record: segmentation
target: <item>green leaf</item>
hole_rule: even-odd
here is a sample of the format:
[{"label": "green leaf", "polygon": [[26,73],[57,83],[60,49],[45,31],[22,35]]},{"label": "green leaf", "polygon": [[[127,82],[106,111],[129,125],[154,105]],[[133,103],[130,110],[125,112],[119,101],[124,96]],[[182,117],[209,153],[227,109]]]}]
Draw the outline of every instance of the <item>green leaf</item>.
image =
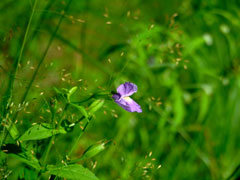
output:
[{"label": "green leaf", "polygon": [[26,131],[26,132],[18,139],[22,141],[33,140],[38,140],[47,138],[57,134],[63,134],[67,133],[63,127],[61,127],[58,129],[54,129],[51,124],[44,123],[42,124],[38,124],[33,126]]},{"label": "green leaf", "polygon": [[81,113],[86,117],[84,118],[88,118],[88,114],[84,107],[76,104],[70,103],[69,105],[73,107],[74,108],[75,108]]},{"label": "green leaf", "polygon": [[9,154],[9,155],[18,159],[24,163],[25,163],[34,168],[38,170],[42,169],[41,168],[41,166],[39,164],[38,159],[29,153],[23,153],[19,154]]},{"label": "green leaf", "polygon": [[99,99],[97,100],[96,100],[89,106],[88,115],[91,116],[92,115],[103,106],[104,102],[104,100]]},{"label": "green leaf", "polygon": [[68,132],[69,132],[73,131],[74,127],[76,124],[74,123],[69,122],[67,119],[64,119],[61,124],[62,127]]},{"label": "green leaf", "polygon": [[185,114],[185,111],[183,99],[182,95],[183,97],[182,91],[178,85],[176,85],[173,90],[172,97],[174,104],[173,103],[174,119],[174,125],[177,126],[181,124],[182,124]]},{"label": "green leaf", "polygon": [[70,100],[70,97],[76,92],[77,88],[76,86],[72,88],[71,88],[68,93],[67,96],[68,100]]},{"label": "green leaf", "polygon": [[64,94],[57,88],[55,87],[53,88],[57,94]]},{"label": "green leaf", "polygon": [[63,89],[63,87],[61,90],[55,87],[53,88],[57,94],[57,98],[58,100],[66,103],[68,100],[68,95],[67,97],[68,91],[67,89]]},{"label": "green leaf", "polygon": [[15,140],[19,137],[19,132],[16,126],[12,121],[7,121],[9,122],[5,124],[5,126],[9,132],[12,138]]},{"label": "green leaf", "polygon": [[57,176],[69,179],[80,180],[99,180],[91,171],[86,168],[85,168],[81,165],[77,164],[74,164],[70,165],[66,165],[68,166],[62,165],[61,166],[49,165],[47,166],[47,170],[52,174]]},{"label": "green leaf", "polygon": [[19,179],[29,180],[36,179],[37,179],[38,173],[32,169],[30,169],[26,167],[21,167],[21,169],[19,171]]},{"label": "green leaf", "polygon": [[80,158],[81,160],[88,159],[96,155],[105,149],[106,149],[107,145],[108,145],[112,142],[108,141],[105,141],[92,145],[86,149],[86,150],[83,154],[81,158]]},{"label": "green leaf", "polygon": [[7,154],[10,156],[14,157],[18,159],[24,163],[25,163],[30,166],[38,170],[42,169],[41,168],[38,160],[31,152],[29,152],[20,146],[19,146],[15,144],[6,144],[2,146],[2,150]]},{"label": "green leaf", "polygon": [[59,88],[54,87],[53,88],[57,94],[62,95],[67,95],[69,92],[69,90],[65,88],[57,89]]}]

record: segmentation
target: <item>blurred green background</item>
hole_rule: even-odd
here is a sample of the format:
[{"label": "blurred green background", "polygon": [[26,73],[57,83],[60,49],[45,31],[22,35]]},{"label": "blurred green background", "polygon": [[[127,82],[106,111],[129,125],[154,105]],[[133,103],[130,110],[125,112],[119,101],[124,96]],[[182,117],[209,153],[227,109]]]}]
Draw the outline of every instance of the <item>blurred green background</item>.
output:
[{"label": "blurred green background", "polygon": [[[102,139],[113,140],[113,145],[90,160],[83,161],[83,165],[89,168],[101,179],[154,179],[239,179],[240,175],[240,55],[240,0],[185,0],[181,1],[173,0],[166,1],[156,0],[133,0],[129,1],[121,0],[72,0],[71,4],[66,0],[40,0],[37,4],[27,38],[19,68],[17,72],[13,90],[13,102],[19,103],[38,65],[42,61],[26,100],[30,105],[27,110],[19,111],[17,126],[22,134],[34,122],[49,122],[49,115],[46,109],[46,101],[55,94],[53,87],[66,88],[78,86],[78,90],[73,99],[77,101],[81,100],[100,89],[115,91],[120,84],[129,81],[135,83],[138,87],[138,92],[132,96],[141,106],[143,110],[142,114],[126,112],[111,100],[106,100],[102,109],[95,114],[93,119],[80,141],[74,156],[78,157],[88,146]],[[0,0],[0,98],[4,98],[14,60],[18,58],[26,30],[33,7],[34,0]],[[58,136],[49,156],[49,162],[54,162],[61,159],[61,155],[69,149],[69,143],[80,133],[76,130],[66,137],[62,135]],[[8,167],[11,172],[8,178],[14,180],[17,176],[17,167],[24,165],[12,159],[8,158]]]}]

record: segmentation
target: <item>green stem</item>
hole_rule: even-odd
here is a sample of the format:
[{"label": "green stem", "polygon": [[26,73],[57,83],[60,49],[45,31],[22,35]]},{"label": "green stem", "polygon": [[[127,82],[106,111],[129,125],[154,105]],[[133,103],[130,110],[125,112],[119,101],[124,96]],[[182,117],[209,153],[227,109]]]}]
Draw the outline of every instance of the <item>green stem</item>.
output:
[{"label": "green stem", "polygon": [[[51,37],[43,54],[43,55],[38,64],[36,70],[35,70],[33,75],[29,83],[23,96],[21,100],[21,102],[22,104],[25,100],[32,85],[42,64],[52,43],[56,34],[65,15],[65,13],[68,9],[72,1],[73,0],[69,0],[69,1],[64,10],[64,12],[61,16],[57,25],[54,31],[54,32]],[[14,122],[17,119],[18,113],[19,112],[17,112],[14,117],[13,120]],[[34,1],[36,2],[38,0]]]},{"label": "green stem", "polygon": [[[43,161],[43,165],[45,165],[50,151],[52,146],[52,143],[55,139],[56,135],[53,135],[50,140],[48,144],[47,150],[44,156]],[[66,104],[64,110],[62,112],[61,118],[59,122],[58,123],[56,128],[59,129],[64,118],[64,113],[67,108],[68,108],[68,104]]]},{"label": "green stem", "polygon": [[35,0],[32,12],[30,16],[26,30],[23,41],[18,58],[14,61],[13,66],[12,72],[10,74],[8,87],[5,94],[5,98],[3,100],[3,104],[4,110],[3,115],[5,118],[5,116],[7,112],[9,102],[11,102],[12,94],[13,85],[14,83],[17,71],[22,58],[23,53],[27,39],[30,27],[32,20],[37,4],[38,0]]},{"label": "green stem", "polygon": [[82,135],[85,131],[87,127],[88,126],[90,121],[87,121],[87,122],[84,127],[83,129],[79,134],[79,135],[76,140],[74,144],[70,150],[67,156],[69,156],[67,157],[71,156],[72,152],[75,150]]},{"label": "green stem", "polygon": [[[85,99],[82,100],[77,102],[72,102],[78,104],[82,104],[92,99],[92,98],[96,98],[103,97],[101,98],[108,97],[110,95],[112,95],[112,91],[108,90],[103,90],[99,91],[93,94]],[[104,94],[101,94],[102,93]]]},{"label": "green stem", "polygon": [[[12,92],[14,83],[16,76],[17,71],[20,63],[22,59],[23,50],[24,50],[27,39],[29,32],[29,31],[33,16],[35,12],[38,0],[35,0],[32,12],[30,16],[26,30],[23,41],[18,58],[14,61],[13,66],[12,72],[9,75],[9,83],[6,91],[5,96],[3,100],[3,118],[1,118],[0,122],[1,124],[2,119],[4,119],[6,117],[8,109],[9,109],[9,105],[11,101],[12,97]],[[1,147],[7,135],[6,133],[5,135],[6,129],[6,127],[4,127],[4,128],[1,141],[0,143],[0,147]],[[8,119],[8,120],[11,125],[8,130],[9,132],[12,127],[12,126],[16,126],[12,123],[11,119]]]},{"label": "green stem", "polygon": [[27,37],[29,32],[29,28],[33,17],[33,15],[35,11],[38,0],[35,0],[32,12],[30,17],[29,22],[27,26],[26,32],[24,37],[23,44],[21,48],[19,58],[18,59],[16,71],[17,71],[17,69],[19,65],[19,64],[21,61],[23,52],[26,42]]},{"label": "green stem", "polygon": [[107,84],[108,89],[109,89],[117,78],[123,73],[127,66],[130,60],[128,59],[121,70],[118,72],[114,74],[116,75],[111,74]]},{"label": "green stem", "polygon": [[[231,180],[229,179],[233,178],[233,176],[237,174],[239,171],[240,173],[240,163],[229,176],[229,177],[225,179],[227,180]],[[236,178],[236,177],[235,176],[235,178]]]},{"label": "green stem", "polygon": [[1,148],[2,146],[3,142],[5,138],[4,135],[5,135],[6,127],[4,126],[3,131],[2,135],[3,134],[1,139],[0,146]]},{"label": "green stem", "polygon": [[55,140],[55,136],[52,136],[50,139],[49,144],[48,142],[47,150],[44,157],[43,162],[42,164],[45,165],[48,157],[48,155],[52,146],[52,142]]},{"label": "green stem", "polygon": [[73,0],[69,0],[69,1],[64,10],[64,14],[63,12],[54,31],[51,37],[43,54],[42,57],[39,62],[35,71],[34,72],[34,73],[30,81],[22,98],[21,102],[24,102],[33,83],[36,77],[41,66],[44,61],[50,47],[55,37],[60,26],[65,15],[65,13],[68,9],[72,1]]}]

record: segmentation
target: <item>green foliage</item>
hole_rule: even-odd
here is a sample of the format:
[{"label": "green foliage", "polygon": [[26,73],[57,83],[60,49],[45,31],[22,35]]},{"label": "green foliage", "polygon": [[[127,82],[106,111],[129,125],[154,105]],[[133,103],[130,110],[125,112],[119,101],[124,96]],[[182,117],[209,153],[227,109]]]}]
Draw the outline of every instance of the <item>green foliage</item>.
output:
[{"label": "green foliage", "polygon": [[25,132],[19,139],[20,141],[37,140],[48,138],[57,134],[65,134],[67,133],[64,128],[60,127],[59,129],[55,129],[51,124],[43,123],[44,124],[40,124],[34,125]]},{"label": "green foliage", "polygon": [[5,144],[2,146],[2,150],[11,156],[12,156],[21,161],[25,163],[31,167],[35,168],[36,170],[40,170],[41,167],[37,158],[33,155],[32,154],[32,153],[23,148],[23,147],[15,145],[16,144]]},{"label": "green foliage", "polygon": [[48,169],[49,173],[57,176],[62,177],[69,179],[84,180],[98,180],[98,178],[90,171],[86,168],[85,169],[82,165],[76,164],[72,165],[66,165],[68,166],[63,165],[59,166],[55,166],[51,165],[47,166],[47,171]]},{"label": "green foliage", "polygon": [[28,180],[37,179],[37,175],[36,171],[33,170],[26,167],[24,167],[20,169],[19,172],[19,177],[20,179],[24,179]]},{"label": "green foliage", "polygon": [[91,116],[103,106],[104,102],[104,100],[94,100],[96,101],[92,102],[88,109],[88,113],[90,117]]},{"label": "green foliage", "polygon": [[82,160],[91,158],[96,155],[102,151],[106,149],[107,145],[108,147],[110,143],[111,142],[105,141],[98,143],[90,146],[87,148],[83,154],[80,159]]},{"label": "green foliage", "polygon": [[6,123],[5,126],[9,132],[11,136],[13,139],[17,139],[19,136],[19,132],[15,124],[13,123],[11,122],[13,121],[6,121],[8,122],[4,122],[2,123]]},{"label": "green foliage", "polygon": [[[50,175],[52,179],[99,179],[134,179],[240,179],[240,137],[239,133],[240,123],[240,47],[240,15],[239,2],[235,0],[188,0],[180,1],[174,0],[166,1],[152,0],[144,1],[136,0],[130,1],[118,0],[114,1],[88,0],[39,1],[39,0],[26,1],[0,0],[0,148],[0,179],[48,179]],[[138,87],[138,92],[131,97],[142,106],[143,113],[128,113],[113,101],[112,96],[118,86],[125,82],[134,82]]]},{"label": "green foliage", "polygon": [[76,104],[70,103],[69,106],[74,108],[78,110],[80,114],[81,113],[85,118],[88,118],[88,114],[84,107]]}]

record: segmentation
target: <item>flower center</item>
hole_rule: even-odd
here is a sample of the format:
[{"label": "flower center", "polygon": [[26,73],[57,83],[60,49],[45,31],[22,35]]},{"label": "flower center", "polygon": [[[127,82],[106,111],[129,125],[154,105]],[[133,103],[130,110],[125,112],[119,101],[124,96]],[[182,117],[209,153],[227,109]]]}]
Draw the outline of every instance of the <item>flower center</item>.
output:
[{"label": "flower center", "polygon": [[133,100],[129,97],[127,96],[122,98],[127,102],[131,102]]}]

